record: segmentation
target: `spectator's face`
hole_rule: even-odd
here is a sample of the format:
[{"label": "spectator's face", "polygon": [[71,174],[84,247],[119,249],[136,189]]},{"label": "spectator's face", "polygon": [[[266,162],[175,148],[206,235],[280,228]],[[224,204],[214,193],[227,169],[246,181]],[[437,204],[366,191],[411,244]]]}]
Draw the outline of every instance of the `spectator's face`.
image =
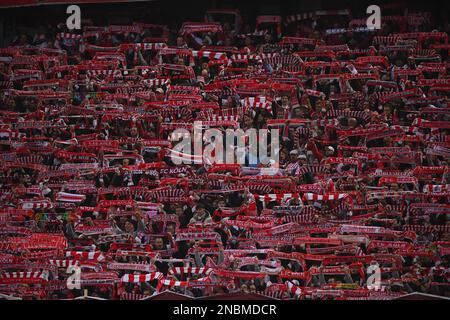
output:
[{"label": "spectator's face", "polygon": [[295,108],[292,112],[292,117],[295,118],[300,118],[302,117],[302,113],[300,108]]},{"label": "spectator's face", "polygon": [[176,207],[175,209],[175,213],[178,217],[182,216],[183,212],[183,211],[182,207]]},{"label": "spectator's face", "polygon": [[93,226],[94,225],[93,221],[91,217],[87,217],[85,220],[85,224],[89,226]]},{"label": "spectator's face", "polygon": [[303,118],[307,116],[308,112],[308,107],[307,109],[304,105],[303,107],[297,108],[299,109],[300,117]]},{"label": "spectator's face", "polygon": [[166,229],[167,233],[171,234],[172,236],[175,232],[175,226],[172,224],[168,224],[170,225],[167,225]]},{"label": "spectator's face", "polygon": [[126,232],[131,233],[132,233],[136,230],[134,230],[134,225],[129,221],[128,220],[125,224],[125,228]]},{"label": "spectator's face", "polygon": [[282,96],[281,101],[283,106],[285,106],[289,105],[289,97],[287,96]]},{"label": "spectator's face", "polygon": [[176,45],[179,47],[183,46],[184,44],[185,43],[183,38],[182,37],[178,37],[176,41]]},{"label": "spectator's face", "polygon": [[154,249],[157,250],[163,250],[164,248],[164,243],[162,238],[156,238],[154,241]]},{"label": "spectator's face", "polygon": [[195,213],[196,216],[198,217],[202,217],[205,213],[205,209],[201,207],[199,209],[198,207]]},{"label": "spectator's face", "polygon": [[252,119],[250,117],[246,116],[244,116],[244,123],[246,127],[248,127],[252,126]]},{"label": "spectator's face", "polygon": [[328,149],[326,149],[326,155],[330,157],[333,156],[334,152],[332,150]]}]

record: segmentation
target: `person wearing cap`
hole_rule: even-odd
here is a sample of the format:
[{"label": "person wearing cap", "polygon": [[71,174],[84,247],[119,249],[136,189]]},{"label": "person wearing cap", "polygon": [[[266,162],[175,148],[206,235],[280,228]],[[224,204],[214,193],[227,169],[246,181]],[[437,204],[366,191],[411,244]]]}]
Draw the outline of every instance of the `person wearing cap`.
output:
[{"label": "person wearing cap", "polygon": [[287,173],[287,174],[292,175],[294,174],[298,167],[298,163],[297,158],[299,153],[298,150],[294,150],[296,149],[289,151],[289,162],[286,166],[285,169]]},{"label": "person wearing cap", "polygon": [[296,149],[292,150],[289,152],[289,153],[291,160],[293,159],[297,159],[299,153],[298,150],[294,150]]},{"label": "person wearing cap", "polygon": [[301,165],[305,165],[306,164],[306,160],[307,158],[305,154],[299,154],[297,157],[298,161]]},{"label": "person wearing cap", "polygon": [[334,156],[335,149],[331,146],[327,146],[325,149],[325,156],[330,157]]},{"label": "person wearing cap", "polygon": [[157,88],[155,91],[155,96],[156,100],[163,100],[164,96],[164,90],[161,88]]}]

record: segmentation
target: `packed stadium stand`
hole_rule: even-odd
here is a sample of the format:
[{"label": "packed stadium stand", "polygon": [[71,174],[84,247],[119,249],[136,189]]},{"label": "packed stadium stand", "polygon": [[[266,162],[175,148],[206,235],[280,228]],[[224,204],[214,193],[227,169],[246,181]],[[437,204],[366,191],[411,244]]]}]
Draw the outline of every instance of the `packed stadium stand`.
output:
[{"label": "packed stadium stand", "polygon": [[[202,1],[194,8],[163,1],[81,4],[81,29],[68,30],[64,5],[24,0],[0,2],[0,67],[0,299],[48,300],[71,299],[101,299],[126,300],[231,298],[321,300],[388,300],[414,293],[449,296],[450,210],[450,134],[449,20],[445,13],[419,5],[381,1],[381,29],[368,29],[365,1],[351,6],[347,1],[298,1],[274,2]],[[204,155],[174,150],[179,137],[172,134],[177,128],[191,134],[200,123],[200,130],[279,130],[279,149],[270,152],[278,161],[267,163],[247,145],[244,163],[212,163]],[[203,151],[221,142],[190,135]]]}]

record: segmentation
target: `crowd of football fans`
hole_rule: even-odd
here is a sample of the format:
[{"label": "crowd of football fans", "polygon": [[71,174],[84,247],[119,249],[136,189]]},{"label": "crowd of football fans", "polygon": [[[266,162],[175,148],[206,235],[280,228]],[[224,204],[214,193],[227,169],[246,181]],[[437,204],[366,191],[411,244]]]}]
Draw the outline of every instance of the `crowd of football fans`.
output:
[{"label": "crowd of football fans", "polygon": [[[68,31],[63,23],[52,32],[19,33],[8,47],[0,48],[0,297],[20,297],[24,299],[72,299],[77,298],[146,299],[168,290],[193,297],[242,292],[284,299],[390,299],[414,291],[448,296],[450,185],[448,162],[450,157],[449,54],[448,33],[433,29],[433,16],[426,12],[384,16],[381,30],[368,30],[363,19],[351,19],[347,10],[304,13],[288,17],[258,16],[255,30],[235,24],[233,20],[214,22],[216,15],[238,16],[238,11],[211,11],[206,22],[186,22],[176,30],[144,20],[128,25],[83,25],[81,31]],[[192,133],[196,129],[279,129],[279,148],[270,155],[279,161],[266,163],[260,154],[251,154],[251,148],[234,149],[246,153],[244,164],[212,162],[201,155],[173,149],[181,137],[171,133],[180,128]],[[192,134],[203,149],[218,143]]]}]

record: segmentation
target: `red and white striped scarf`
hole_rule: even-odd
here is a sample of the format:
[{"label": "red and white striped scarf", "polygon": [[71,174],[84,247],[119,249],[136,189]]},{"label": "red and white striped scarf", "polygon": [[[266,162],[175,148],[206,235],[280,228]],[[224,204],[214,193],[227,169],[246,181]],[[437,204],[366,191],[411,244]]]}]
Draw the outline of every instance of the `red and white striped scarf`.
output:
[{"label": "red and white striped scarf", "polygon": [[92,260],[101,261],[105,260],[105,257],[101,251],[93,251],[89,252],[85,251],[66,251],[65,256],[68,257],[72,257],[76,259],[85,260]]},{"label": "red and white striped scarf", "polygon": [[153,273],[141,274],[125,274],[121,277],[120,282],[125,283],[138,283],[147,282],[155,280],[160,280],[164,278],[164,277],[163,273],[159,272],[151,272]]}]

